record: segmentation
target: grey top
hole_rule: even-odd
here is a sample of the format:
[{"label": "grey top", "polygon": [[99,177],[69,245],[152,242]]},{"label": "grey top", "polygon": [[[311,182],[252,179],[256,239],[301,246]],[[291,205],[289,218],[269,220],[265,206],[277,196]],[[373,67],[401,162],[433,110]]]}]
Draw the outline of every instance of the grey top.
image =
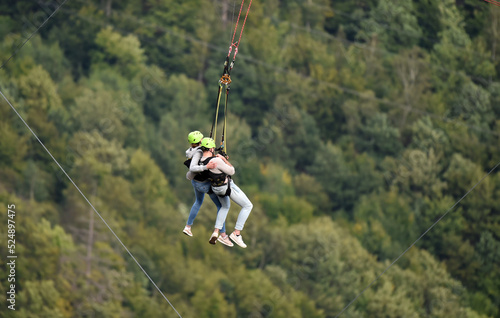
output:
[{"label": "grey top", "polygon": [[207,170],[207,167],[204,165],[199,163],[203,153],[200,147],[199,146],[197,147],[190,147],[190,148],[186,150],[186,158],[191,159],[191,163],[189,169],[189,170],[186,175],[187,180],[193,180],[197,172],[198,173]]},{"label": "grey top", "polygon": [[200,146],[196,146],[198,147],[191,147],[186,150],[186,155],[187,159],[191,159],[193,155],[196,151],[196,150],[200,149],[201,151]]},{"label": "grey top", "polygon": [[[202,157],[203,153],[203,152],[199,146],[197,147],[188,149],[186,152],[186,157],[191,158],[191,162],[189,168],[190,172],[196,173],[201,172],[205,170],[207,170],[206,166],[202,164],[200,164],[200,158]],[[188,151],[190,156],[191,157],[188,157]]]}]

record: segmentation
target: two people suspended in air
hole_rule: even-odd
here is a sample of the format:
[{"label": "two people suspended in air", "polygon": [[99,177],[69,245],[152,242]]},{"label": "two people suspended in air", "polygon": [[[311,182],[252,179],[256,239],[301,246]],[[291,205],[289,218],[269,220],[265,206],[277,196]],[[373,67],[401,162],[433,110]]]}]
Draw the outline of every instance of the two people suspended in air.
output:
[{"label": "two people suspended in air", "polygon": [[[235,183],[231,177],[235,174],[235,170],[227,158],[219,154],[215,155],[215,141],[211,138],[203,137],[202,133],[198,131],[194,131],[188,134],[188,141],[192,146],[186,150],[186,155],[187,159],[185,163],[189,168],[186,178],[191,181],[194,189],[196,199],[192,207],[185,227],[183,233],[189,236],[193,236],[191,228],[207,193],[217,208],[217,215],[213,233],[210,238],[209,243],[214,245],[218,241],[227,246],[233,247],[233,242],[243,248],[247,247],[243,240],[241,233],[253,207],[253,205],[246,195]],[[225,221],[229,211],[230,205],[230,199],[241,207],[236,223],[234,231],[229,235],[226,234]]]}]

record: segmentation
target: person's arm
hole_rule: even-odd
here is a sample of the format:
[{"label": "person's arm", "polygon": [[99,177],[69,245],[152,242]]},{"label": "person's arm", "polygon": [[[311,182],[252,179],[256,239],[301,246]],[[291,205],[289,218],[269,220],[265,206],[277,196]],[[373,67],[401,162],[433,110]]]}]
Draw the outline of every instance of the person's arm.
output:
[{"label": "person's arm", "polygon": [[233,167],[231,163],[230,163],[226,157],[220,154],[217,154],[216,157],[217,157],[224,161],[224,164],[225,162],[228,166]]},{"label": "person's arm", "polygon": [[206,165],[201,164],[199,163],[201,158],[202,158],[203,152],[200,150],[195,152],[191,161],[190,168],[190,172],[194,173],[198,173],[209,169],[213,169],[217,167],[216,163],[212,160]]},{"label": "person's arm", "polygon": [[193,180],[196,174],[190,171],[188,171],[186,175],[186,178],[189,180]]},{"label": "person's arm", "polygon": [[194,173],[198,173],[208,169],[207,168],[205,165],[199,163],[199,162],[202,157],[202,151],[198,149],[194,154],[192,158],[191,163],[189,168],[190,172]]},{"label": "person's arm", "polygon": [[226,174],[231,176],[234,175],[235,171],[234,167],[224,158],[223,159],[218,156],[217,157],[217,158],[211,160],[214,161],[217,163],[217,169]]}]

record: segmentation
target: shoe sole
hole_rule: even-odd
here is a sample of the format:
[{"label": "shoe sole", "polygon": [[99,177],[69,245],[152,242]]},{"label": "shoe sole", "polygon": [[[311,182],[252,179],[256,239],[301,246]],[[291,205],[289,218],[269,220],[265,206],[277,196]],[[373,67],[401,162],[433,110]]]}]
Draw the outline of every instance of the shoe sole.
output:
[{"label": "shoe sole", "polygon": [[209,241],[210,244],[215,245],[217,241],[218,237],[216,236],[212,236]]},{"label": "shoe sole", "polygon": [[194,236],[193,235],[188,233],[189,232],[183,231],[184,234],[190,237]]}]

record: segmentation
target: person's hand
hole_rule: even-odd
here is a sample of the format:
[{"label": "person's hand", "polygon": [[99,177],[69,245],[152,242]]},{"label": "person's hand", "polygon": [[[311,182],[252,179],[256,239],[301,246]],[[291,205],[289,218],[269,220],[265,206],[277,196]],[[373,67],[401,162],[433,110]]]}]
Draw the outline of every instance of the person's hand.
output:
[{"label": "person's hand", "polygon": [[227,161],[228,157],[226,154],[226,156],[219,154],[215,155],[219,158],[220,158],[225,161]]},{"label": "person's hand", "polygon": [[209,161],[211,162],[208,162],[206,166],[208,170],[209,169],[215,169],[217,167],[217,163],[213,161]]}]

